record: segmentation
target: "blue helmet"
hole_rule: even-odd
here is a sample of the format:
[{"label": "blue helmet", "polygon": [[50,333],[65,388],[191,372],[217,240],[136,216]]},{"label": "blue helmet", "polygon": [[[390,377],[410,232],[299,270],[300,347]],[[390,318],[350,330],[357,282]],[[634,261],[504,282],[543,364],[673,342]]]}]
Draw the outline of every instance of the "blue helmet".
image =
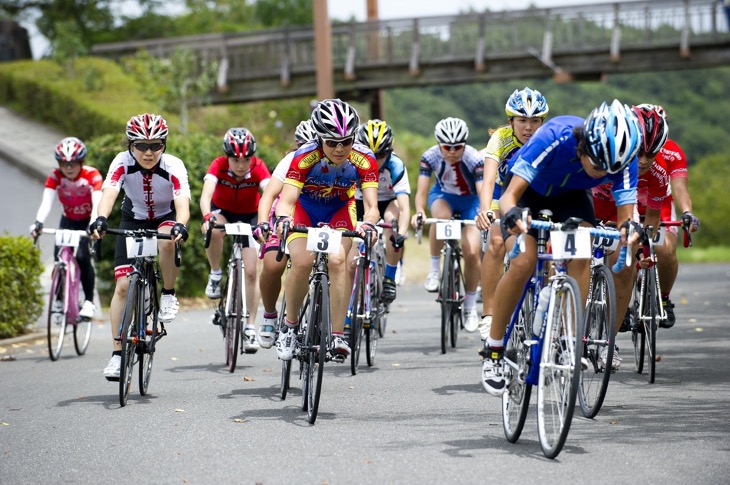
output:
[{"label": "blue helmet", "polygon": [[586,148],[587,153],[595,165],[612,174],[622,171],[636,156],[642,143],[641,131],[634,111],[628,106],[614,99],[610,106],[604,102],[592,111],[585,120],[584,125]]},{"label": "blue helmet", "polygon": [[515,90],[509,98],[505,106],[505,110],[508,117],[525,117],[529,118],[536,117],[546,117],[548,113],[549,108],[544,96],[539,91],[530,89],[528,86],[521,90]]}]

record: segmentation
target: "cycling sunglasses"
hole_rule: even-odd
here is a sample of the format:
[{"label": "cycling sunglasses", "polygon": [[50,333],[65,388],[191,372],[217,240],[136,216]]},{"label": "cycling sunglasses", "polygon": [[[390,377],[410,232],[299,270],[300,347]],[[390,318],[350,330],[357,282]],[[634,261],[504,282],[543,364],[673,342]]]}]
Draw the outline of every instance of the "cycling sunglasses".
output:
[{"label": "cycling sunglasses", "polygon": [[322,139],[325,145],[330,148],[337,148],[340,144],[344,147],[348,147],[352,145],[354,140],[353,136],[341,139]]},{"label": "cycling sunglasses", "polygon": [[131,145],[139,151],[144,153],[148,150],[153,150],[151,151],[156,152],[164,148],[165,144],[161,142],[154,142],[148,143],[140,142],[136,142]]},{"label": "cycling sunglasses", "polygon": [[465,143],[461,143],[457,144],[440,144],[440,145],[444,150],[449,151],[457,151],[465,147]]}]

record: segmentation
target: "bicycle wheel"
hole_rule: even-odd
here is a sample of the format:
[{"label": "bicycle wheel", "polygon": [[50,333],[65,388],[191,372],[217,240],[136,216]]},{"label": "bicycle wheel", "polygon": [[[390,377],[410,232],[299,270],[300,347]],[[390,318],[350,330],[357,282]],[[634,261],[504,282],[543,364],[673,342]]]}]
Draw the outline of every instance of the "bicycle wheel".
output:
[{"label": "bicycle wheel", "polygon": [[537,410],[538,420],[538,435],[544,455],[549,458],[555,458],[560,452],[566,440],[570,427],[579,384],[583,340],[575,335],[583,336],[583,322],[579,288],[574,278],[566,276],[557,289],[554,305],[549,314],[543,341],[538,382]]},{"label": "bicycle wheel", "polygon": [[644,327],[639,310],[639,303],[642,299],[641,292],[641,284],[636,280],[632,292],[632,300],[629,307],[631,314],[631,325],[632,341],[634,349],[635,365],[636,372],[640,374],[643,372],[643,365],[645,350]]},{"label": "bicycle wheel", "polygon": [[463,297],[460,265],[459,265],[457,260],[453,272],[453,280],[450,322],[450,341],[452,349],[456,347],[459,329],[463,326],[463,319],[462,296]]},{"label": "bicycle wheel", "polygon": [[[60,357],[67,326],[67,302],[68,298],[66,284],[66,269],[60,265],[56,265],[53,272],[52,282],[49,297],[47,323],[47,343],[49,352],[49,356],[52,361],[56,361]],[[53,311],[54,303],[58,310],[61,303],[63,306],[61,311]],[[60,304],[55,303],[60,300]]]},{"label": "bicycle wheel", "polygon": [[305,369],[307,382],[307,401],[308,423],[314,424],[317,417],[321,393],[322,380],[326,354],[328,349],[327,330],[330,324],[329,319],[329,296],[328,291],[329,283],[326,275],[321,275],[320,280],[315,283],[310,316],[307,329],[306,344],[308,350],[307,361]]},{"label": "bicycle wheel", "polygon": [[366,313],[365,296],[365,272],[358,262],[354,282],[355,286],[354,291],[354,300],[351,307],[351,323],[349,345],[351,349],[350,360],[351,374],[356,375],[359,362],[363,331],[363,319]]},{"label": "bicycle wheel", "polygon": [[92,325],[92,320],[80,319],[73,327],[74,345],[77,355],[84,355],[88,347],[90,340]]},{"label": "bicycle wheel", "polygon": [[229,290],[227,294],[226,312],[225,345],[227,358],[226,359],[228,368],[231,373],[235,371],[237,360],[242,321],[241,281],[242,275],[240,261],[235,264],[231,265],[229,270],[230,272],[228,279]]},{"label": "bicycle wheel", "polygon": [[440,291],[441,315],[441,353],[446,354],[449,338],[452,311],[451,302],[453,299],[453,270],[452,253],[448,245],[444,251],[444,257],[441,286]]},{"label": "bicycle wheel", "polygon": [[[292,363],[293,359],[288,361],[282,360],[281,363],[280,396],[281,400],[285,400],[290,386],[290,379]],[[284,325],[284,321],[286,309],[285,295],[282,295],[282,301],[280,311],[278,316],[276,332],[275,333],[275,341],[278,340],[278,335]]]},{"label": "bicycle wheel", "polygon": [[137,351],[137,330],[136,326],[139,306],[138,303],[138,275],[134,274],[130,279],[124,308],[122,314],[121,342],[122,348],[119,388],[119,394],[120,404],[122,407],[126,405],[132,381],[133,369],[135,362]]},{"label": "bicycle wheel", "polygon": [[647,269],[647,289],[646,294],[647,300],[644,307],[647,319],[643,319],[647,351],[647,362],[649,369],[649,383],[654,383],[655,379],[656,355],[656,346],[657,316],[659,311],[656,281],[656,266]]},{"label": "bicycle wheel", "polygon": [[523,342],[530,339],[533,317],[534,295],[534,288],[530,287],[527,291],[516,322],[506,346],[504,356],[504,369],[507,386],[505,392],[502,396],[502,413],[503,429],[507,440],[511,443],[515,443],[519,438],[523,429],[528,410],[532,387],[525,380],[529,366],[530,348]]},{"label": "bicycle wheel", "polygon": [[366,351],[367,365],[371,367],[374,366],[378,340],[380,334],[379,329],[382,318],[385,314],[385,308],[383,303],[376,298],[371,297],[371,317],[370,321],[364,329],[364,333],[366,345]]},{"label": "bicycle wheel", "polygon": [[588,362],[588,367],[580,372],[579,401],[583,415],[587,418],[592,418],[596,416],[601,407],[605,397],[612,370],[612,365],[614,350],[616,323],[616,300],[615,289],[612,276],[606,266],[601,265],[592,270],[592,290],[588,300],[585,315],[584,349],[582,354]]},{"label": "bicycle wheel", "polygon": [[145,313],[144,303],[144,299],[139,298],[138,309],[141,321],[140,328],[145,328],[145,336],[139,347],[139,382],[140,394],[144,396],[147,392],[151,378],[154,357],[155,347],[159,332],[159,323],[157,319],[158,310],[156,301],[155,292],[150,287],[149,276],[147,286],[143,290],[151,293],[149,314]]}]

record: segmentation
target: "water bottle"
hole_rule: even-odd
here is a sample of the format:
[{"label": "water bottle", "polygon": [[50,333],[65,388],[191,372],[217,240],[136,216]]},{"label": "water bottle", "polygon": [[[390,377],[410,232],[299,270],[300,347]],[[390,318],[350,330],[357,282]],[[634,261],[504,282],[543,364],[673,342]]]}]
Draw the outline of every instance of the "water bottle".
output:
[{"label": "water bottle", "polygon": [[539,294],[537,308],[534,316],[533,325],[533,335],[539,336],[541,331],[543,321],[548,307],[550,296],[551,291],[549,286],[545,286],[547,287],[543,287]]}]

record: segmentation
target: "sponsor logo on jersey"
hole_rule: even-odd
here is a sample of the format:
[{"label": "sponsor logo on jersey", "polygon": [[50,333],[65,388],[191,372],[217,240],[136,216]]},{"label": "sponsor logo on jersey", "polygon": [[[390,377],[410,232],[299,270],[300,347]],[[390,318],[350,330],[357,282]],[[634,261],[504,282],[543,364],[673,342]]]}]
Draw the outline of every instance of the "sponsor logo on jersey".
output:
[{"label": "sponsor logo on jersey", "polygon": [[352,164],[358,168],[362,170],[366,170],[370,169],[372,164],[369,159],[365,156],[359,153],[352,151],[349,158]]},{"label": "sponsor logo on jersey", "polygon": [[297,167],[301,170],[305,170],[310,168],[321,160],[319,152],[315,150],[305,156],[298,161]]}]

